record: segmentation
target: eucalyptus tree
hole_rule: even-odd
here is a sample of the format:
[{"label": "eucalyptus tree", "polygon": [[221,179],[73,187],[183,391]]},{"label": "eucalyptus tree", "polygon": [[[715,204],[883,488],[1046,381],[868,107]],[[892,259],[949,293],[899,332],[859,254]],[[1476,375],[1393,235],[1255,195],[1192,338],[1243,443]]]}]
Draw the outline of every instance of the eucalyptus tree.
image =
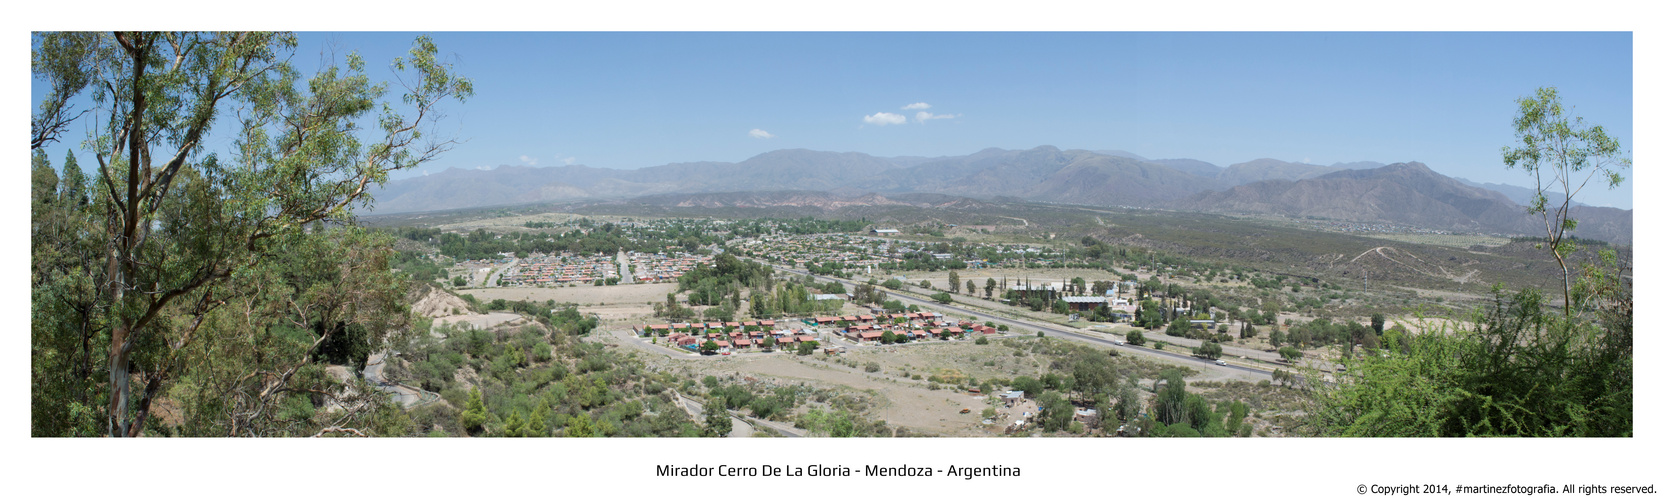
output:
[{"label": "eucalyptus tree", "polygon": [[1556,87],[1540,87],[1534,97],[1523,97],[1517,100],[1519,111],[1513,121],[1518,147],[1502,147],[1503,161],[1509,169],[1519,167],[1535,179],[1535,192],[1526,211],[1542,219],[1545,238],[1545,245],[1557,262],[1562,274],[1565,316],[1572,316],[1572,289],[1574,277],[1565,258],[1577,249],[1575,243],[1566,238],[1566,231],[1576,230],[1577,220],[1571,217],[1572,199],[1593,181],[1615,189],[1625,180],[1620,172],[1632,166],[1619,141],[1608,135],[1601,125],[1586,125],[1582,117],[1572,117],[1562,104]]},{"label": "eucalyptus tree", "polygon": [[[345,68],[331,65],[306,78],[288,62],[298,42],[291,33],[116,32],[112,33],[36,33],[32,55],[32,74],[53,89],[32,116],[31,149],[62,140],[74,120],[88,120],[82,148],[93,151],[97,180],[88,187],[99,252],[87,266],[98,274],[92,294],[94,321],[108,376],[101,428],[109,436],[136,436],[142,432],[154,401],[181,378],[208,366],[197,356],[219,344],[229,318],[214,314],[230,305],[254,325],[287,315],[306,295],[279,296],[268,286],[275,257],[316,243],[328,227],[352,224],[352,210],[369,204],[368,188],[386,181],[390,171],[412,168],[438,156],[454,144],[431,133],[442,103],[472,96],[472,84],[439,59],[432,39],[418,37],[408,56],[392,61],[401,92],[395,102],[384,100],[391,85],[371,82],[361,56],[348,54]],[[297,388],[288,385],[298,367],[274,368],[261,351],[223,362],[244,367],[243,380],[260,385],[253,409]],[[347,300],[313,320],[355,322],[361,314],[397,315],[399,308]],[[324,324],[301,358],[311,358],[342,329]],[[228,150],[210,151],[210,138],[231,137]],[[90,99],[91,109],[74,114],[72,104]]]}]

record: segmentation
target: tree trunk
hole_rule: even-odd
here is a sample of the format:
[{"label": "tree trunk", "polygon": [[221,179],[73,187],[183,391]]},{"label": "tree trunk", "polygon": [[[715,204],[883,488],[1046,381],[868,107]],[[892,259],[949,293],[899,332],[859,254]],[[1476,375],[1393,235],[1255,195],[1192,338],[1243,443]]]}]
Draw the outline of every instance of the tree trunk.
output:
[{"label": "tree trunk", "polygon": [[109,268],[111,281],[111,302],[117,316],[118,325],[113,328],[110,349],[111,402],[109,406],[110,432],[111,437],[124,437],[130,435],[131,422],[126,420],[128,402],[130,398],[129,337],[135,334],[121,309],[130,275],[127,271],[132,258],[132,251],[141,202],[137,193],[140,180],[141,153],[145,138],[144,123],[146,108],[144,89],[145,54],[149,43],[144,40],[128,41],[118,34],[118,38],[133,60],[132,103],[127,133],[128,168],[126,202],[121,208],[121,231],[114,240]]},{"label": "tree trunk", "polygon": [[1569,269],[1565,260],[1561,254],[1557,245],[1552,253],[1556,259],[1559,266],[1562,272],[1564,314],[1568,319],[1571,315],[1570,290],[1570,280]]}]

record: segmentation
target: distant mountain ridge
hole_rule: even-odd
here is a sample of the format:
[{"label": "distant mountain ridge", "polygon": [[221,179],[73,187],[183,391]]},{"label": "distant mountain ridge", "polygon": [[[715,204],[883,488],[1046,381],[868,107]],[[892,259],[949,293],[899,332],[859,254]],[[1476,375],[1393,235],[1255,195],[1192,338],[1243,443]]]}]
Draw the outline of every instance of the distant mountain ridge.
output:
[{"label": "distant mountain ridge", "polygon": [[[1505,184],[1476,182],[1464,178],[1456,177],[1457,181],[1470,186],[1491,190],[1503,194],[1515,203],[1523,206],[1531,204],[1536,194],[1536,189]],[[1552,203],[1564,198],[1564,194],[1557,191],[1550,191],[1546,193],[1546,198]],[[1572,199],[1571,205],[1575,207],[1589,206]]]},{"label": "distant mountain ridge", "polygon": [[[1349,162],[1325,166],[1263,158],[1224,167],[1192,159],[1149,160],[1120,150],[1093,151],[1041,146],[1024,150],[989,148],[964,156],[883,158],[860,153],[791,149],[766,152],[739,162],[687,162],[630,170],[605,169],[579,165],[537,168],[508,165],[490,170],[451,169],[435,174],[392,181],[373,192],[377,214],[555,202],[619,200],[671,196],[693,206],[731,207],[764,206],[832,207],[850,204],[884,204],[925,193],[983,199],[1011,198],[1042,202],[1105,206],[1159,207],[1186,210],[1288,214],[1367,222],[1381,221],[1452,230],[1534,234],[1541,229],[1524,224],[1518,202],[1498,192],[1446,177],[1417,162],[1362,168],[1377,162]],[[1628,243],[1633,211],[1579,207],[1587,216],[1578,232],[1580,236]]]},{"label": "distant mountain ridge", "polygon": [[[1417,161],[1363,170],[1342,170],[1307,179],[1293,180],[1280,179],[1255,182],[1233,187],[1223,192],[1203,192],[1168,207],[1185,210],[1279,214],[1297,217],[1320,217],[1350,221],[1388,223],[1451,230],[1534,235],[1541,231],[1541,221],[1526,214],[1522,207],[1500,193],[1468,185],[1438,173]],[[1572,214],[1580,220],[1578,236],[1628,244],[1632,239],[1632,211],[1583,207]]]},{"label": "distant mountain ridge", "polygon": [[1262,158],[1248,162],[1233,164],[1218,174],[1218,179],[1228,186],[1237,186],[1254,182],[1277,179],[1288,180],[1298,180],[1316,177],[1340,170],[1339,168]]}]

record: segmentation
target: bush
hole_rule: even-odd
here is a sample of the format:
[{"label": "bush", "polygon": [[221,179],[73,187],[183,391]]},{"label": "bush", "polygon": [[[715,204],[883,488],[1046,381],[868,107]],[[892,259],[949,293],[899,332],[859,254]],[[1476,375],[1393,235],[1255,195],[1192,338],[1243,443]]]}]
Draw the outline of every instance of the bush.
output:
[{"label": "bush", "polygon": [[986,337],[980,337],[976,339],[975,344],[978,345],[986,345],[989,343]]},{"label": "bush", "polygon": [[877,372],[881,369],[880,365],[875,362],[869,362],[865,364],[864,369],[867,373]]}]

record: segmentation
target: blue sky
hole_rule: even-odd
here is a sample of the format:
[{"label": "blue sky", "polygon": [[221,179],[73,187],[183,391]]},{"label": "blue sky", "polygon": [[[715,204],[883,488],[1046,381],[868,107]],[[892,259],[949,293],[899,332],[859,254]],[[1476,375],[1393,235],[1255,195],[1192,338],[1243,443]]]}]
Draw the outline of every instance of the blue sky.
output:
[{"label": "blue sky", "polygon": [[[1328,164],[1346,161],[1420,161],[1447,175],[1519,185],[1530,183],[1522,172],[1503,169],[1499,149],[1514,142],[1510,124],[1519,98],[1544,85],[1558,86],[1565,103],[1630,146],[1632,142],[1632,35],[1626,33],[490,33],[433,32],[442,53],[475,82],[476,96],[466,104],[449,106],[442,129],[467,141],[425,169],[574,164],[626,169],[689,161],[739,161],[769,150],[792,148],[919,156],[965,155],[988,147],[1023,149],[1046,144],[1068,149],[1122,149],[1150,158],[1193,158],[1223,166],[1260,158]],[[294,59],[305,69],[328,47],[361,51],[374,69],[406,51],[417,33],[307,33]],[[1632,188],[1590,189],[1580,197],[1588,203],[1630,208]]]}]

